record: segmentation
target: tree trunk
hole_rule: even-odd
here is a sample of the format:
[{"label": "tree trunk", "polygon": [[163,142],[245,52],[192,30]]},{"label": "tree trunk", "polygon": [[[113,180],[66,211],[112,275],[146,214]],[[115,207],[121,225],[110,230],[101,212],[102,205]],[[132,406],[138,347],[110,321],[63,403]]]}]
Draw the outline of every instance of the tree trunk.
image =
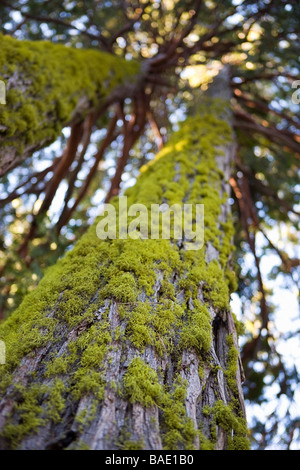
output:
[{"label": "tree trunk", "polygon": [[94,109],[100,109],[108,95],[127,80],[138,74],[139,68],[138,63],[126,61],[109,54],[93,50],[82,50],[51,43],[46,41],[19,41],[10,37],[0,35],[0,80],[5,83],[6,99],[6,105],[0,105],[0,177],[21,163],[35,151],[45,147],[55,140],[60,134],[62,128],[82,120],[86,114]]},{"label": "tree trunk", "polygon": [[[135,186],[127,191],[128,206],[138,202],[149,208],[151,204],[205,204],[205,242],[201,249],[191,250],[190,240],[121,239],[99,240],[95,223],[70,252],[46,273],[38,288],[25,298],[21,306],[1,327],[0,337],[6,344],[6,366],[2,366],[2,394],[0,405],[1,449],[36,449],[189,449],[247,449],[248,445],[236,328],[229,306],[230,292],[234,285],[234,275],[231,270],[232,240],[233,230],[228,202],[228,183],[234,148],[228,104],[219,99],[207,98],[199,108],[196,117],[188,119],[152,163],[143,169]],[[113,203],[119,216],[119,199],[114,199]]]}]

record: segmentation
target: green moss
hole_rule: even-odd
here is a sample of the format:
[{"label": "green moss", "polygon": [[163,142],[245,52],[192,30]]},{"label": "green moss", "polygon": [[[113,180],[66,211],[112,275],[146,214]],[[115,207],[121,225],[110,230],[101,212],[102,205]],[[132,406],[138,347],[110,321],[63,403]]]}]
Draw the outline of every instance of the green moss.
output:
[{"label": "green moss", "polygon": [[126,337],[128,337],[134,346],[139,350],[143,350],[145,346],[150,344],[153,342],[154,338],[153,332],[151,328],[152,315],[151,312],[152,308],[150,304],[145,303],[145,304],[140,303],[133,311],[129,319],[127,326],[127,333]]},{"label": "green moss", "polygon": [[237,390],[236,376],[238,367],[238,359],[239,353],[234,343],[233,335],[231,334],[227,336],[228,353],[227,354],[227,368],[225,372],[225,373],[227,380],[228,385],[233,392],[236,392]]},{"label": "green moss", "polygon": [[[210,299],[215,307],[220,310],[229,310],[229,291],[227,283],[225,281],[225,276],[224,272],[220,267],[218,260],[214,260],[209,263],[207,270],[206,275],[207,284],[206,288]],[[224,282],[220,282],[221,279]]]},{"label": "green moss", "polygon": [[239,416],[234,412],[232,404],[225,405],[224,401],[218,400],[213,407],[212,412],[216,421],[217,425],[222,427],[222,429],[226,432],[226,436],[228,441],[228,450],[249,450],[250,448],[248,436],[247,424],[244,418]]},{"label": "green moss", "polygon": [[91,449],[89,445],[85,442],[81,440],[79,442],[74,445],[74,450],[87,451],[91,451]]},{"label": "green moss", "polygon": [[204,368],[205,364],[203,360],[201,359],[199,362],[198,373],[200,380],[203,380],[205,376]]},{"label": "green moss", "polygon": [[94,50],[85,50],[72,48],[44,41],[20,41],[8,36],[0,35],[0,68],[1,72],[0,79],[6,83],[14,73],[21,79],[20,88],[10,87],[7,92],[7,105],[0,108],[1,140],[3,146],[16,145],[16,141],[20,143],[19,151],[21,151],[21,145],[28,144],[44,145],[51,142],[59,135],[62,128],[70,122],[78,102],[84,98],[89,105],[89,110],[96,106],[117,86],[123,84],[125,80],[139,73],[139,64],[132,62],[127,62],[112,55]]},{"label": "green moss", "polygon": [[195,449],[194,444],[197,432],[191,419],[187,416],[185,407],[186,391],[186,384],[179,375],[174,382],[171,390],[165,393],[162,401],[163,407],[163,419],[166,431],[163,436],[164,449],[171,450],[184,448],[183,449],[191,450]]},{"label": "green moss", "polygon": [[202,414],[205,416],[210,416],[211,412],[211,407],[210,407],[207,405],[205,405],[202,409]]},{"label": "green moss", "polygon": [[194,348],[199,353],[203,352],[208,352],[210,348],[211,344],[211,322],[210,315],[208,309],[197,301],[197,308],[189,313],[189,318],[186,324],[182,329],[180,339],[180,344],[183,349],[189,349]]},{"label": "green moss", "polygon": [[22,386],[18,384],[16,388],[20,396],[19,402],[14,404],[14,413],[18,418],[18,422],[13,420],[8,424],[5,427],[3,434],[4,437],[11,442],[13,447],[16,447],[20,440],[25,436],[36,430],[40,426],[43,424],[43,410],[40,404],[41,398],[44,392],[44,387],[40,384],[36,384],[27,390]]},{"label": "green moss", "polygon": [[234,322],[236,329],[237,335],[240,336],[244,335],[245,333],[245,324],[241,321],[237,319],[236,315],[232,312],[232,314]]},{"label": "green moss", "polygon": [[55,358],[47,364],[47,368],[45,373],[45,377],[53,377],[61,375],[67,373],[72,362],[69,355],[66,353],[56,358]]},{"label": "green moss", "polygon": [[108,331],[108,324],[104,322],[101,326],[97,325],[93,325],[89,330],[85,331],[77,341],[73,345],[74,349],[77,349],[77,355],[80,356],[80,361],[78,369],[73,376],[74,384],[72,387],[71,392],[74,398],[79,400],[83,396],[91,392],[97,399],[101,401],[103,397],[105,384],[102,372],[102,366],[107,350],[107,345],[110,343],[111,337]]},{"label": "green moss", "polygon": [[160,382],[160,379],[156,372],[139,357],[132,360],[125,375],[123,380],[125,393],[131,403],[139,403],[147,407],[157,406],[161,409],[164,423],[164,430],[163,440],[165,449],[175,449],[179,448],[194,449],[194,440],[196,436],[196,432],[192,420],[186,416],[185,402],[186,394],[186,384],[180,376],[176,378],[169,392]]},{"label": "green moss", "polygon": [[101,293],[102,297],[111,297],[117,300],[117,301],[126,303],[134,302],[137,298],[138,292],[134,275],[131,273],[119,271],[116,269],[111,269],[111,276],[109,281],[103,289]]},{"label": "green moss", "polygon": [[150,407],[156,405],[161,401],[162,393],[162,388],[158,381],[158,378],[156,373],[150,366],[146,365],[142,359],[138,357],[133,359],[128,368],[123,380],[125,393],[131,403],[140,403],[146,407]]},{"label": "green moss", "polygon": [[176,335],[182,324],[182,317],[184,314],[182,307],[167,299],[158,304],[151,304],[150,302],[140,303],[127,315],[128,319],[127,328],[125,333],[125,337],[130,339],[134,346],[142,352],[147,345],[154,344],[158,354],[162,355],[172,350]]},{"label": "green moss", "polygon": [[201,450],[214,450],[217,441],[218,427],[222,428],[226,435],[227,444],[226,449],[229,450],[250,450],[250,445],[248,435],[247,423],[243,417],[235,409],[233,401],[226,405],[222,400],[217,400],[213,407],[205,406],[202,411],[203,415],[211,417],[210,428],[210,437],[209,439],[203,434],[201,430],[199,431],[200,447]]},{"label": "green moss", "polygon": [[207,438],[205,436],[203,433],[204,432],[199,431],[200,451],[201,450],[214,450],[215,445],[214,441]]},{"label": "green moss", "polygon": [[125,440],[123,445],[122,447],[123,449],[128,451],[137,450],[143,450],[145,447],[144,441],[140,439],[141,440],[135,441],[129,440]]},{"label": "green moss", "polygon": [[78,425],[79,432],[83,432],[86,427],[95,419],[97,410],[97,403],[94,399],[88,408],[83,408],[78,414],[77,412],[76,418],[75,420]]},{"label": "green moss", "polygon": [[56,378],[49,388],[49,394],[47,400],[48,407],[47,414],[48,418],[55,423],[61,421],[61,415],[65,407],[65,400],[63,396],[63,393],[65,389],[64,382],[60,379]]},{"label": "green moss", "polygon": [[[145,407],[160,407],[165,449],[193,448],[198,431],[185,411],[186,385],[180,377],[182,351],[191,348],[200,360],[199,375],[203,376],[203,369],[212,342],[212,332],[210,310],[225,312],[229,309],[230,284],[228,262],[233,225],[229,219],[224,225],[219,222],[224,197],[222,193],[222,174],[216,165],[217,146],[225,145],[230,140],[230,128],[223,120],[210,116],[210,109],[204,109],[198,117],[188,120],[153,161],[142,170],[135,186],[127,190],[128,205],[138,202],[150,207],[163,201],[171,205],[177,203],[203,203],[205,207],[205,246],[200,250],[184,250],[175,240],[133,239],[100,240],[96,234],[96,225],[101,216],[70,252],[45,274],[37,289],[29,294],[18,309],[0,328],[1,339],[6,342],[7,364],[0,368],[2,393],[12,381],[13,372],[25,355],[35,355],[46,345],[51,345],[38,380],[50,384],[40,401],[47,404],[41,411],[38,402],[26,399],[32,408],[28,415],[29,424],[19,434],[9,428],[15,423],[6,425],[5,433],[16,441],[48,420],[52,422],[61,419],[64,411],[64,400],[68,397],[77,402],[86,395],[91,395],[100,407],[105,388],[113,386],[104,382],[112,348],[122,348],[125,356],[129,346],[136,356],[130,363],[125,376],[117,379],[113,388],[132,403],[139,403]],[[141,357],[147,348],[152,348],[159,361],[172,358],[174,382],[166,386],[162,372],[151,368]],[[229,346],[227,380],[232,390],[236,353]],[[220,255],[220,259],[206,263],[205,255],[208,244],[212,245]],[[11,395],[17,403],[24,402],[24,398],[13,383]],[[93,414],[81,412],[80,429],[84,429]],[[112,307],[117,310],[119,322],[112,322],[109,315]],[[35,393],[35,380],[32,376],[28,384],[28,393]],[[235,433],[230,445],[235,446],[240,435]],[[113,202],[118,216],[119,202],[117,198]],[[61,342],[67,340],[67,346],[60,352]],[[57,397],[58,407],[53,406],[53,397]],[[199,302],[199,287],[204,299]],[[131,442],[131,435],[124,439]],[[202,446],[209,447],[202,439]]]}]

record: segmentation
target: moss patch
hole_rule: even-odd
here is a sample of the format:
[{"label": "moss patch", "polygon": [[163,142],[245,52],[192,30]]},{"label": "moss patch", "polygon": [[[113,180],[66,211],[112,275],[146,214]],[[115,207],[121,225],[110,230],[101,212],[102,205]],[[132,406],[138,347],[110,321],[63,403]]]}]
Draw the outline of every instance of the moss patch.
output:
[{"label": "moss patch", "polygon": [[220,400],[216,402],[216,403],[212,411],[216,421],[217,425],[221,426],[226,433],[227,438],[228,442],[228,450],[248,450],[250,449],[247,429],[247,425],[244,419],[236,414],[233,410],[233,404],[226,405]]},{"label": "moss patch", "polygon": [[158,406],[162,413],[163,425],[165,430],[163,433],[164,448],[169,450],[181,448],[190,449],[194,448],[193,444],[196,434],[192,420],[186,416],[185,404],[186,392],[186,384],[179,375],[172,385],[171,390],[168,391],[166,387],[161,384],[157,372],[148,365],[139,357],[132,360],[125,375],[123,380],[125,393],[131,403],[139,403],[146,407]]}]

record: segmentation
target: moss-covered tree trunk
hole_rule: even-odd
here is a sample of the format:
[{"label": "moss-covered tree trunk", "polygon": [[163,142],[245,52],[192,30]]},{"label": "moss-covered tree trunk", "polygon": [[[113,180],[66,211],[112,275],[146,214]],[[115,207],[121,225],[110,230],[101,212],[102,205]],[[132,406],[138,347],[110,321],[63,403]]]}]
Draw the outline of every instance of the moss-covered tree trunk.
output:
[{"label": "moss-covered tree trunk", "polygon": [[[248,449],[235,320],[229,306],[230,292],[234,287],[234,275],[231,268],[233,230],[228,201],[228,183],[234,147],[229,113],[225,109],[224,101],[207,97],[194,118],[188,119],[151,164],[144,168],[135,186],[127,191],[128,204],[141,203],[150,208],[151,204],[205,204],[205,244],[200,250],[188,250],[188,240],[119,239],[101,240],[97,237],[95,223],[68,254],[46,273],[38,288],[25,299],[20,308],[1,326],[0,339],[5,341],[7,364],[0,367],[1,377],[0,424],[1,432],[1,448],[36,449]],[[119,202],[116,198],[113,202],[118,213]]]},{"label": "moss-covered tree trunk", "polygon": [[35,151],[47,146],[58,137],[63,127],[82,121],[86,114],[99,109],[103,106],[107,97],[119,87],[124,86],[127,82],[136,80],[136,76],[139,71],[138,63],[123,60],[112,55],[94,50],[81,50],[45,41],[20,41],[0,34],[0,79],[5,85],[6,104],[0,104],[0,177],[21,163]]}]

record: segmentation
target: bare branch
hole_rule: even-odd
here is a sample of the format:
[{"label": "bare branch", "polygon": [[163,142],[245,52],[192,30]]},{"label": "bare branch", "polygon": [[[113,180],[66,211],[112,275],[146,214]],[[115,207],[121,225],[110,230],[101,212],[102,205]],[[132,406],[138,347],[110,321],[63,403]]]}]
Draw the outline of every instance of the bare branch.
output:
[{"label": "bare branch", "polygon": [[276,110],[269,107],[267,103],[262,101],[263,100],[256,100],[251,98],[248,94],[240,92],[241,91],[237,89],[233,91],[237,100],[240,101],[244,102],[246,106],[248,106],[252,109],[256,109],[261,111],[275,115],[285,120],[298,129],[300,129],[300,122],[295,121],[294,119],[285,113],[281,111],[276,111]]},{"label": "bare branch", "polygon": [[111,185],[104,202],[108,202],[112,197],[117,195],[119,191],[122,175],[128,160],[131,149],[141,134],[146,124],[146,117],[149,106],[149,99],[142,89],[137,95],[135,101],[135,110],[129,123],[126,122],[125,117],[123,117],[124,129],[124,138],[122,154],[118,161],[115,174],[111,181]]},{"label": "bare branch", "polygon": [[55,170],[53,177],[48,185],[44,200],[37,214],[34,215],[31,224],[29,232],[28,232],[18,250],[18,254],[25,259],[28,254],[28,247],[29,241],[33,239],[36,233],[38,227],[37,220],[37,216],[46,212],[50,206],[60,183],[65,175],[69,167],[75,158],[78,146],[82,137],[83,129],[83,124],[82,122],[74,124],[71,129],[71,134],[69,138],[67,146]]},{"label": "bare branch", "polygon": [[148,120],[154,133],[156,137],[156,141],[158,149],[160,150],[162,149],[164,145],[164,141],[163,137],[161,133],[158,125],[153,112],[149,111],[148,110],[147,117],[148,115]]}]

